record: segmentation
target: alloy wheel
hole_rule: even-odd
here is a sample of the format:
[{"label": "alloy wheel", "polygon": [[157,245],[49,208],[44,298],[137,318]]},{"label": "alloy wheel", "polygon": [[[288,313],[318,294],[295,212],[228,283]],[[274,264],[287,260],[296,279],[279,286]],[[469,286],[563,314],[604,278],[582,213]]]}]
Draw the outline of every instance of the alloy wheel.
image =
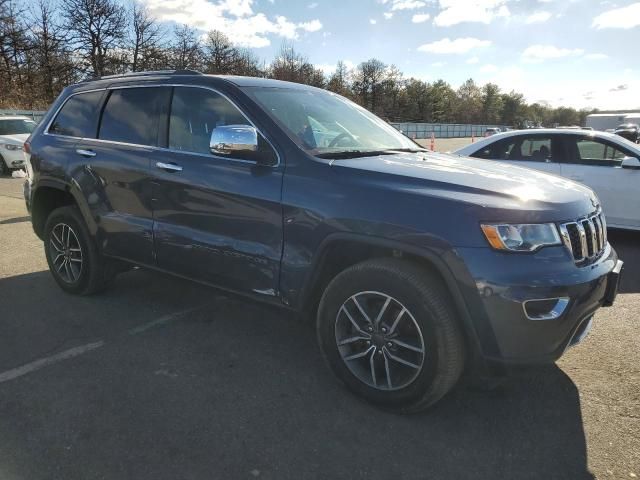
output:
[{"label": "alloy wheel", "polygon": [[398,300],[384,293],[372,291],[365,291],[354,294],[345,301],[338,311],[335,324],[335,338],[340,356],[351,373],[362,382],[379,390],[397,390],[405,387],[412,383],[422,370],[425,359],[425,347],[422,332],[412,313]]},{"label": "alloy wheel", "polygon": [[62,223],[57,223],[51,231],[49,241],[52,248],[51,253],[52,264],[57,273],[64,282],[71,284],[77,282],[82,272],[83,262],[82,248],[75,232],[68,224]]}]

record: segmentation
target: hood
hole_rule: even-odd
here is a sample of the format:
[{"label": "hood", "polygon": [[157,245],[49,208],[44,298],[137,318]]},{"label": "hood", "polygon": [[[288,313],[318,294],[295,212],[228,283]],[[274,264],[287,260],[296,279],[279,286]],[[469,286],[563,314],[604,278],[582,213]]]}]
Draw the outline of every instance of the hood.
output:
[{"label": "hood", "polygon": [[17,144],[21,145],[26,141],[30,134],[26,133],[24,134],[2,135],[0,135],[0,143],[10,143]]},{"label": "hood", "polygon": [[426,153],[403,153],[345,160],[336,160],[334,165],[343,167],[392,175],[398,180],[396,188],[412,189],[419,188],[424,194],[502,210],[519,210],[555,212],[558,220],[576,217],[593,212],[598,204],[597,198],[590,188],[558,176],[497,161],[484,160],[448,154]]}]

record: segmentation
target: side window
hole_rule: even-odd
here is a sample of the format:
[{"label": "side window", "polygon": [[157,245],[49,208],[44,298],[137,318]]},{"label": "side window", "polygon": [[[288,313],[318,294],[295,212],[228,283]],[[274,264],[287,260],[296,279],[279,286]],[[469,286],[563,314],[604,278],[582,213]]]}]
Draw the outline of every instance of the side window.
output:
[{"label": "side window", "polygon": [[501,148],[496,153],[498,158],[504,160],[515,160],[541,162],[549,162],[553,161],[552,150],[552,141],[550,136],[538,136],[517,136],[502,143]]},{"label": "side window", "polygon": [[607,166],[612,166],[619,165],[626,154],[611,145],[594,139],[578,139],[576,142],[577,153],[578,159],[580,163]]},{"label": "side window", "polygon": [[56,117],[50,127],[48,132],[54,134],[59,135],[76,137],[95,138],[97,121],[100,105],[100,101],[103,95],[104,91],[93,91],[95,92],[80,93],[69,97]]},{"label": "side window", "polygon": [[[232,125],[251,125],[244,115],[229,101],[221,95],[210,90],[200,88],[180,87],[175,87],[172,99],[169,123],[169,148],[182,151],[203,154],[211,154],[209,147],[212,132],[216,127]],[[263,137],[258,134],[258,155],[267,156],[275,159],[275,153]],[[239,159],[256,160],[256,154],[247,154],[245,158]]]},{"label": "side window", "polygon": [[132,88],[116,89],[111,91],[101,118],[98,138],[108,140],[134,144],[153,146],[158,146],[158,132],[160,117],[168,102],[170,89],[159,87],[145,87],[143,88]]}]

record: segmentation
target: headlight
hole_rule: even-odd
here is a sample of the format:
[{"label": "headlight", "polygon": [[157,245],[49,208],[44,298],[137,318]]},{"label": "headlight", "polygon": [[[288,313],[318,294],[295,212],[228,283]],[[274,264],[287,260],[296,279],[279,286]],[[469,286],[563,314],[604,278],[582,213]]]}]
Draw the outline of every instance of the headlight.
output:
[{"label": "headlight", "polygon": [[21,145],[9,144],[5,144],[4,146],[7,150],[14,151],[19,150],[23,147]]},{"label": "headlight", "polygon": [[486,224],[480,225],[489,243],[494,249],[519,252],[532,252],[544,246],[561,245],[561,240],[556,226],[552,223],[546,224]]}]

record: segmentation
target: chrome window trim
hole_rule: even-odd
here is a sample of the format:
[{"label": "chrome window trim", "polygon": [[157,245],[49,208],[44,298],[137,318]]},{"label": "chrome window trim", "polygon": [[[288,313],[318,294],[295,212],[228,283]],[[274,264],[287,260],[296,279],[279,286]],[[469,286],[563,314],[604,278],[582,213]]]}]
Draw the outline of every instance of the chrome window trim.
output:
[{"label": "chrome window trim", "polygon": [[273,165],[261,165],[270,168],[276,168],[280,166],[281,162],[280,153],[269,139],[252,121],[236,103],[225,94],[214,88],[206,86],[175,83],[164,83],[160,84],[132,85],[116,85],[100,88],[75,92],[69,95],[54,113],[45,130],[44,135],[73,139],[88,141],[94,141],[117,145],[143,148],[174,153],[179,153],[199,156],[205,158],[213,158],[254,165],[260,165],[255,161],[198,152],[187,151],[155,146],[115,141],[96,138],[79,137],[56,134],[49,132],[50,127],[64,105],[74,96],[85,93],[132,88],[175,87],[179,87],[198,88],[211,91],[221,96],[231,103],[249,123],[267,142],[276,154],[277,162]]}]

